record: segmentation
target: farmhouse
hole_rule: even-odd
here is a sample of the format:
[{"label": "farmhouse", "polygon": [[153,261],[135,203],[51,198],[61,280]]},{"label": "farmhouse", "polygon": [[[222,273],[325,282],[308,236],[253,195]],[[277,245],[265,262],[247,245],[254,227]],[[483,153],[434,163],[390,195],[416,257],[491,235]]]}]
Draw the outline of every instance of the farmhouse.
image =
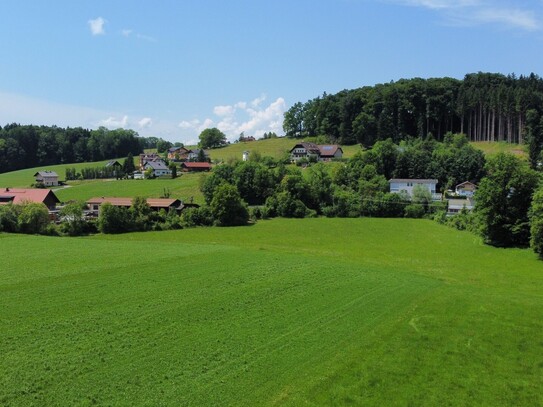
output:
[{"label": "farmhouse", "polygon": [[52,171],[39,171],[34,174],[34,175],[36,183],[42,184],[42,185],[47,187],[52,186],[57,186],[59,185],[58,180],[58,175],[56,172]]},{"label": "farmhouse", "polygon": [[3,189],[0,189],[0,205],[13,204],[19,204],[27,202],[42,203],[51,211],[56,209],[56,204],[60,202],[59,200],[52,190],[46,189],[18,189],[7,188]]},{"label": "farmhouse", "polygon": [[[90,199],[86,202],[91,213],[97,215],[102,204],[107,202],[114,206],[121,207],[130,208],[132,205],[133,198],[125,197],[96,197]],[[171,209],[178,211],[182,209],[182,204],[180,200],[167,198],[147,198],[147,203],[151,209],[157,211],[161,209],[168,211]]]},{"label": "farmhouse", "polygon": [[290,150],[291,160],[295,162],[303,158],[308,159],[314,159],[318,161],[328,161],[335,159],[342,158],[343,154],[342,148],[338,145],[318,145],[314,143],[308,142],[302,142],[297,144]]},{"label": "farmhouse", "polygon": [[469,197],[465,199],[448,199],[448,209],[447,214],[451,215],[459,213],[462,209],[465,209],[469,211],[473,210],[474,206],[474,201]]},{"label": "farmhouse", "polygon": [[320,160],[323,161],[330,161],[334,159],[342,158],[343,154],[343,152],[342,148],[338,145],[319,145],[320,156]]},{"label": "farmhouse", "polygon": [[474,183],[467,181],[464,182],[456,186],[455,190],[455,194],[468,197],[472,197],[476,191],[477,187]]},{"label": "farmhouse", "polygon": [[181,164],[181,169],[186,172],[211,171],[211,165],[207,162],[185,162]]},{"label": "farmhouse", "polygon": [[413,195],[413,188],[417,185],[421,185],[428,189],[428,190],[432,195],[432,200],[441,200],[442,197],[441,194],[436,193],[436,186],[439,180],[435,179],[389,179],[390,188],[390,192],[395,193],[406,192],[411,198]]},{"label": "farmhouse", "polygon": [[143,170],[151,170],[154,177],[155,176],[156,177],[166,175],[171,175],[172,172],[165,163],[165,162],[161,160],[159,161],[150,161],[145,163],[143,168],[145,169]]},{"label": "farmhouse", "polygon": [[[199,149],[192,149],[194,150],[189,150],[187,157],[187,160],[190,161],[194,161],[198,160],[201,153],[200,152],[201,150]],[[209,159],[209,156],[207,152],[204,150],[202,150],[204,156],[206,161],[210,160]]]},{"label": "farmhouse", "polygon": [[168,150],[167,156],[169,160],[176,161],[181,161],[186,160],[188,156],[189,150],[184,147],[173,147],[169,149]]},{"label": "farmhouse", "polygon": [[160,156],[159,154],[155,153],[143,153],[139,155],[139,165],[140,169],[144,168],[145,163],[150,162],[160,161],[164,162],[164,161]]},{"label": "farmhouse", "polygon": [[112,160],[107,163],[106,163],[105,167],[107,168],[111,167],[120,168],[122,167],[121,163],[118,163],[120,162],[116,160]]}]

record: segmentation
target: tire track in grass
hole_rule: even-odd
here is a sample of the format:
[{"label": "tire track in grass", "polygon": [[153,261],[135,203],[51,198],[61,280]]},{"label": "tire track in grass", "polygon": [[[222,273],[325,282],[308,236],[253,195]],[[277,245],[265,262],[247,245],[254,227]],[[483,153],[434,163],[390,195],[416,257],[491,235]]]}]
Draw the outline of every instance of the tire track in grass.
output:
[{"label": "tire track in grass", "polygon": [[[386,285],[381,286],[336,307],[325,314],[321,314],[299,326],[268,341],[264,344],[212,370],[206,372],[206,377],[216,375],[203,385],[198,386],[198,393],[203,394],[212,387],[224,382],[238,375],[250,366],[254,366],[263,360],[291,346],[293,342],[300,342],[304,338],[315,334],[318,330],[322,330],[334,324],[341,319],[344,319],[365,305],[370,304],[377,304],[383,296],[378,294],[385,293],[391,296],[410,285],[404,282],[392,288]],[[362,324],[357,325],[357,332],[368,326],[373,326],[386,315],[394,311],[396,302],[392,302],[383,312],[377,313],[371,318],[365,318]],[[412,284],[413,289],[401,296],[406,302],[410,302],[413,296],[421,290]],[[238,368],[230,369],[240,364],[244,360],[250,360]],[[337,351],[337,346],[329,347],[331,353]],[[229,369],[227,373],[217,376],[220,372]],[[322,357],[322,345],[319,350],[319,357]],[[346,342],[350,339],[345,337],[342,342]],[[431,289],[430,285],[423,289]]]}]

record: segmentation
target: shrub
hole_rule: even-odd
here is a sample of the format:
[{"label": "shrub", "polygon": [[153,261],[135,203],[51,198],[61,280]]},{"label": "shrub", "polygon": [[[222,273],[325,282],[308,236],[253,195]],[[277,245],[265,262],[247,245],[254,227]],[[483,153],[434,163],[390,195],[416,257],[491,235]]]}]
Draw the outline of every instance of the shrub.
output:
[{"label": "shrub", "polygon": [[424,206],[421,204],[410,204],[405,207],[404,212],[404,216],[407,218],[421,218],[424,216],[425,212]]},{"label": "shrub", "polygon": [[227,183],[217,186],[210,205],[211,212],[215,221],[218,226],[237,226],[244,225],[248,222],[249,216],[247,205],[241,198],[239,193],[236,187]]},{"label": "shrub", "polygon": [[13,233],[18,232],[18,214],[16,210],[17,209],[13,204],[4,205],[0,206],[0,231],[8,232]]},{"label": "shrub", "polygon": [[126,208],[118,207],[107,202],[101,205],[100,212],[98,219],[98,228],[101,233],[111,234],[120,233],[129,231],[131,225],[129,212]]},{"label": "shrub", "polygon": [[50,223],[48,209],[43,203],[25,203],[21,205],[21,211],[18,220],[19,229],[22,233],[33,234],[39,234],[44,232],[46,227]]}]

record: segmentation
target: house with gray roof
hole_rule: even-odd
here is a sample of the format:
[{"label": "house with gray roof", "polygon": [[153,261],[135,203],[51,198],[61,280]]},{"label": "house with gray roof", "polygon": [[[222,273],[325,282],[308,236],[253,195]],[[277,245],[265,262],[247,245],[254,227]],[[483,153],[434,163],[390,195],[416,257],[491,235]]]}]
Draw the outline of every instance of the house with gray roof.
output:
[{"label": "house with gray roof", "polygon": [[44,186],[48,187],[53,186],[57,186],[59,185],[58,178],[58,174],[54,171],[49,171],[45,170],[43,171],[39,171],[34,174],[35,179],[36,183],[42,184]]},{"label": "house with gray roof", "polygon": [[171,175],[172,172],[168,167],[164,161],[160,160],[161,161],[149,161],[145,163],[143,167],[145,172],[151,168],[152,172],[153,176],[157,177],[167,175]]}]

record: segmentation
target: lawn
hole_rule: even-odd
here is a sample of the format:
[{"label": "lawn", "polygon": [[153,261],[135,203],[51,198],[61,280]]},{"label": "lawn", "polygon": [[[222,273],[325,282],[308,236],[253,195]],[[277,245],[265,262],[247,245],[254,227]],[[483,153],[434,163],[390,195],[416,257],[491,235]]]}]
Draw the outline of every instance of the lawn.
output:
[{"label": "lawn", "polygon": [[522,158],[527,158],[526,146],[519,144],[514,144],[503,142],[471,142],[470,144],[477,148],[481,150],[487,155],[494,155],[502,152],[505,153],[510,153]]},{"label": "lawn", "polygon": [[168,178],[164,178],[137,180],[103,180],[71,181],[68,188],[60,189],[55,191],[58,198],[63,202],[71,200],[81,200],[85,201],[93,197],[99,197],[103,196],[112,197],[130,197],[139,196],[157,198],[169,193],[171,198],[177,198],[187,202],[192,197],[195,203],[204,204],[203,196],[200,190],[200,179],[207,175],[200,173],[192,173],[188,174],[184,173],[175,179]]},{"label": "lawn", "polygon": [[485,246],[471,234],[455,231],[429,221],[396,219],[322,219],[292,220],[277,219],[239,228],[199,228],[178,231],[96,236],[84,238],[58,238],[0,234],[0,246],[5,254],[0,272],[0,350],[0,405],[170,405],[174,406],[261,405],[541,405],[543,401],[543,272],[542,264],[530,250],[504,250]]},{"label": "lawn", "polygon": [[[226,162],[233,159],[237,159],[241,160],[243,152],[247,151],[251,152],[255,151],[259,152],[262,156],[270,156],[274,158],[281,158],[293,148],[295,144],[302,140],[291,139],[282,137],[251,142],[234,143],[222,148],[209,150],[210,158],[215,161],[224,161]],[[342,146],[345,158],[351,158],[357,151],[361,151],[360,145],[354,145],[352,146]],[[315,142],[315,138],[307,138],[305,141]]]}]

